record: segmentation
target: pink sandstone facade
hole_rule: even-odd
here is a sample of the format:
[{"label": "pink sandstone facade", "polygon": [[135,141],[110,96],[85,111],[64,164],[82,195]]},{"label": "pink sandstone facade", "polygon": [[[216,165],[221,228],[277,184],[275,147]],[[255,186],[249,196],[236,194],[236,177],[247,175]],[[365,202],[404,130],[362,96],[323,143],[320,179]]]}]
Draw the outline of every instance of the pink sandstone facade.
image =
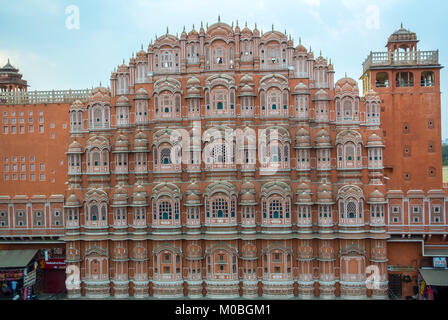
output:
[{"label": "pink sandstone facade", "polygon": [[[233,298],[240,297],[348,299],[387,299],[389,295],[389,277],[401,272],[400,268],[425,259],[424,249],[448,248],[446,193],[442,186],[440,83],[437,51],[425,52],[417,51],[415,34],[401,28],[389,38],[387,54],[371,53],[364,65],[362,97],[356,80],[346,77],[335,82],[333,65],[322,56],[316,57],[300,43],[295,47],[290,37],[274,30],[264,33],[219,22],[198,31],[182,32],[180,38],[166,33],[111,74],[111,87],[53,95],[53,100],[45,104],[38,103],[38,93],[4,95],[0,107],[5,119],[13,112],[29,119],[34,111],[36,132],[29,132],[30,124],[25,125],[26,140],[20,139],[20,123],[13,137],[12,124],[4,122],[2,159],[5,170],[0,195],[0,248],[11,248],[20,238],[43,246],[43,240],[65,243],[68,279],[76,279],[68,288],[68,297],[115,298],[175,298],[190,297]],[[22,166],[17,150],[22,150],[25,168],[35,163],[35,173],[15,174],[12,166]],[[413,277],[418,270],[405,269]],[[412,290],[412,286],[404,286],[403,293]]]}]

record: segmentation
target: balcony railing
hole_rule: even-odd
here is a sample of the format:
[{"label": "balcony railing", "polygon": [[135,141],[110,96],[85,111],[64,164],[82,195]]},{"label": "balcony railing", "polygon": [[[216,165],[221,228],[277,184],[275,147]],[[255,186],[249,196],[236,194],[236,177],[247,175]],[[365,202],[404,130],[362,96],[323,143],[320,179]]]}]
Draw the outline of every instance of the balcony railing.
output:
[{"label": "balcony railing", "polygon": [[85,103],[90,95],[91,89],[82,89],[80,90],[63,90],[41,91],[15,92],[2,92],[0,95],[0,104],[12,105],[21,104],[40,104],[63,103],[71,103],[77,100],[79,100]]},{"label": "balcony railing", "polygon": [[371,52],[363,64],[363,71],[365,72],[372,67],[383,66],[393,66],[416,65],[435,65],[439,64],[438,60],[439,54],[438,50],[434,51],[421,51],[399,52]]}]

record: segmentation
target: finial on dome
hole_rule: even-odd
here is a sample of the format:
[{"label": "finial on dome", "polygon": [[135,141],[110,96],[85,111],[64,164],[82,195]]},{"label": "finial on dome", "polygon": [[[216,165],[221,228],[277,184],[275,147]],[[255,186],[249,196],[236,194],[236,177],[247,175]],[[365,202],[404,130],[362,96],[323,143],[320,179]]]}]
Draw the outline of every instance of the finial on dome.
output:
[{"label": "finial on dome", "polygon": [[255,21],[255,29],[257,29],[257,23]]},{"label": "finial on dome", "polygon": [[99,87],[102,87],[102,84],[100,80]]},{"label": "finial on dome", "polygon": [[274,31],[274,24],[272,24],[272,31]]},{"label": "finial on dome", "polygon": [[236,26],[238,26],[238,18],[236,21]]},{"label": "finial on dome", "polygon": [[403,23],[401,23],[401,29],[403,29]]},{"label": "finial on dome", "polygon": [[286,28],[284,34],[287,35],[287,31]]},{"label": "finial on dome", "polygon": [[320,50],[320,56],[322,56],[322,50]]},{"label": "finial on dome", "polygon": [[167,36],[169,34],[169,30],[167,25],[166,32]]},{"label": "finial on dome", "polygon": [[206,24],[206,28],[208,31],[208,21]]},{"label": "finial on dome", "polygon": [[245,27],[247,27],[247,21],[245,21]]},{"label": "finial on dome", "polygon": [[301,45],[301,37],[299,37],[299,45]]},{"label": "finial on dome", "polygon": [[143,50],[143,42],[141,45],[141,50]]},{"label": "finial on dome", "polygon": [[347,78],[347,72],[345,72],[345,78]]},{"label": "finial on dome", "polygon": [[176,31],[176,38],[178,38],[178,33]]},{"label": "finial on dome", "polygon": [[220,15],[218,15],[218,22],[220,22]]},{"label": "finial on dome", "polygon": [[201,21],[201,28],[203,28],[203,21]]},{"label": "finial on dome", "polygon": [[234,22],[232,20],[232,25],[231,26],[233,30],[234,27]]},{"label": "finial on dome", "polygon": [[185,24],[183,27],[183,32],[186,32],[185,28]]}]

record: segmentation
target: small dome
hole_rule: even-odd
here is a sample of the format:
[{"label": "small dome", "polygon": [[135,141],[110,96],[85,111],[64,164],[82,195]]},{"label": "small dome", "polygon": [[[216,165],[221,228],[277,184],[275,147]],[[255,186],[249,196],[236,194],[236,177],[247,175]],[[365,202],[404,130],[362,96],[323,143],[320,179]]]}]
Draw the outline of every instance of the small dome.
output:
[{"label": "small dome", "polygon": [[194,181],[186,187],[185,194],[186,192],[186,205],[189,206],[196,206],[201,205],[201,199],[200,195],[201,195],[200,185]]},{"label": "small dome", "polygon": [[136,57],[139,59],[146,59],[146,55],[147,55],[145,51],[144,52],[143,47],[138,53],[137,51]]},{"label": "small dome", "polygon": [[147,149],[148,139],[145,133],[144,133],[140,131],[134,137],[134,149],[138,151],[139,150],[143,151]]},{"label": "small dome", "polygon": [[109,90],[103,87],[98,87],[92,90],[89,98],[89,102],[110,102],[111,98],[111,96]]},{"label": "small dome", "polygon": [[241,185],[241,192],[245,191],[245,192],[249,191],[251,192],[255,192],[255,188],[254,184],[247,180]]},{"label": "small dome", "polygon": [[192,191],[201,193],[200,192],[200,185],[196,182],[194,181],[188,185],[186,189],[186,191]]},{"label": "small dome", "polygon": [[376,189],[376,190],[369,194],[369,198],[368,202],[384,202],[385,200],[384,196],[380,191]]},{"label": "small dome", "polygon": [[114,193],[112,199],[113,205],[126,205],[128,201],[128,196],[126,191],[123,187],[122,185],[117,185],[115,189],[114,188]]},{"label": "small dome", "polygon": [[409,30],[404,28],[402,24],[400,28],[400,29],[396,31],[389,37],[388,42],[406,42],[408,41],[415,42],[419,41],[417,39],[416,33],[412,32]]},{"label": "small dome", "polygon": [[139,88],[136,92],[134,98],[134,100],[145,100],[149,99],[149,96],[147,91],[143,88]]},{"label": "small dome", "polygon": [[78,197],[73,193],[66,199],[65,206],[68,207],[81,207],[81,203]]},{"label": "small dome", "polygon": [[335,87],[335,92],[338,94],[348,93],[357,95],[359,92],[358,85],[356,81],[354,79],[345,77],[341,79],[336,82]]},{"label": "small dome", "polygon": [[255,201],[255,195],[253,193],[247,192],[242,194],[240,200],[241,198],[241,202],[244,202]]},{"label": "small dome", "polygon": [[306,48],[302,45],[300,44],[296,46],[295,51],[298,53],[306,53],[308,52]]},{"label": "small dome", "polygon": [[298,94],[309,94],[309,90],[307,85],[301,82],[294,87],[293,95]]},{"label": "small dome", "polygon": [[327,64],[327,60],[321,56],[320,56],[316,59],[315,64],[315,65],[326,66]]},{"label": "small dome", "polygon": [[247,85],[244,85],[241,89],[241,93],[244,94],[253,94],[253,88],[250,86],[246,84]]},{"label": "small dome", "polygon": [[299,203],[301,203],[306,204],[304,203],[310,204],[312,201],[311,194],[311,190],[309,186],[305,183],[303,183],[298,186],[296,191],[297,201]]},{"label": "small dome", "polygon": [[309,131],[304,128],[302,128],[297,131],[295,136],[296,146],[299,147],[310,147],[310,141],[311,143]]},{"label": "small dome", "polygon": [[142,185],[138,184],[134,189],[133,196],[133,204],[138,205],[146,205],[146,203],[147,195],[146,190]]},{"label": "small dome", "polygon": [[370,91],[366,93],[364,97],[365,97],[366,101],[378,101],[380,100],[379,96],[375,91],[371,90]]},{"label": "small dome", "polygon": [[248,74],[244,74],[242,78],[240,80],[240,85],[243,86],[249,84],[253,84],[254,82],[254,81],[253,77]]},{"label": "small dome", "polygon": [[256,192],[255,187],[253,183],[247,180],[246,179],[241,186],[241,190],[240,203],[242,205],[256,205],[256,196],[255,198]]},{"label": "small dome", "polygon": [[366,147],[384,147],[383,143],[382,138],[377,135],[378,134],[373,133],[372,136],[371,134],[367,140],[367,144]]},{"label": "small dome", "polygon": [[191,30],[188,34],[188,38],[191,39],[195,39],[199,38],[199,36],[198,32],[195,29]]},{"label": "small dome", "polygon": [[126,136],[122,135],[119,135],[116,140],[114,145],[115,151],[128,151],[129,142]]},{"label": "small dome", "polygon": [[328,94],[325,90],[321,89],[318,91],[317,91],[315,95],[313,100],[318,101],[330,101],[329,95]]},{"label": "small dome", "polygon": [[322,184],[318,187],[317,196],[318,202],[332,202],[333,198],[332,196],[332,192],[331,185],[327,184]]},{"label": "small dome", "polygon": [[127,65],[123,63],[123,64],[118,67],[117,72],[120,73],[126,73],[128,71],[128,67]]},{"label": "small dome", "polygon": [[253,33],[252,32],[247,26],[248,25],[246,25],[241,32],[241,35],[244,36],[251,37]]},{"label": "small dome", "polygon": [[117,107],[129,107],[130,105],[128,98],[124,96],[122,96],[118,98],[116,104]]},{"label": "small dome", "polygon": [[331,147],[331,136],[324,128],[317,133],[315,141],[316,143],[316,147]]},{"label": "small dome", "polygon": [[77,100],[73,102],[70,109],[83,109],[84,107],[84,103],[81,101],[79,100]]},{"label": "small dome", "polygon": [[68,153],[77,153],[81,154],[83,153],[82,148],[82,146],[75,140],[70,144],[68,149]]},{"label": "small dome", "polygon": [[196,87],[189,87],[191,88],[187,89],[187,95],[190,96],[200,96],[200,90]]},{"label": "small dome", "polygon": [[189,78],[187,82],[187,87],[194,86],[200,86],[200,80],[198,78],[194,77],[190,78]]},{"label": "small dome", "polygon": [[188,204],[192,205],[190,204],[201,202],[201,197],[197,194],[195,193],[191,193],[186,196],[186,200],[187,204]]}]

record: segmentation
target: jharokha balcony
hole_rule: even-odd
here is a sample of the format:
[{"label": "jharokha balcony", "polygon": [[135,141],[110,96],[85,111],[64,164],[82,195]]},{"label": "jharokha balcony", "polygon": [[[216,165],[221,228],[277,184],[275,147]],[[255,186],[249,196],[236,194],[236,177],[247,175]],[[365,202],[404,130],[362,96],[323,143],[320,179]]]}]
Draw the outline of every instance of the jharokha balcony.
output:
[{"label": "jharokha balcony", "polygon": [[435,51],[404,51],[396,52],[398,51],[388,52],[371,52],[363,64],[363,71],[365,72],[369,69],[373,67],[398,66],[421,65],[439,65],[439,54],[438,50]]}]

